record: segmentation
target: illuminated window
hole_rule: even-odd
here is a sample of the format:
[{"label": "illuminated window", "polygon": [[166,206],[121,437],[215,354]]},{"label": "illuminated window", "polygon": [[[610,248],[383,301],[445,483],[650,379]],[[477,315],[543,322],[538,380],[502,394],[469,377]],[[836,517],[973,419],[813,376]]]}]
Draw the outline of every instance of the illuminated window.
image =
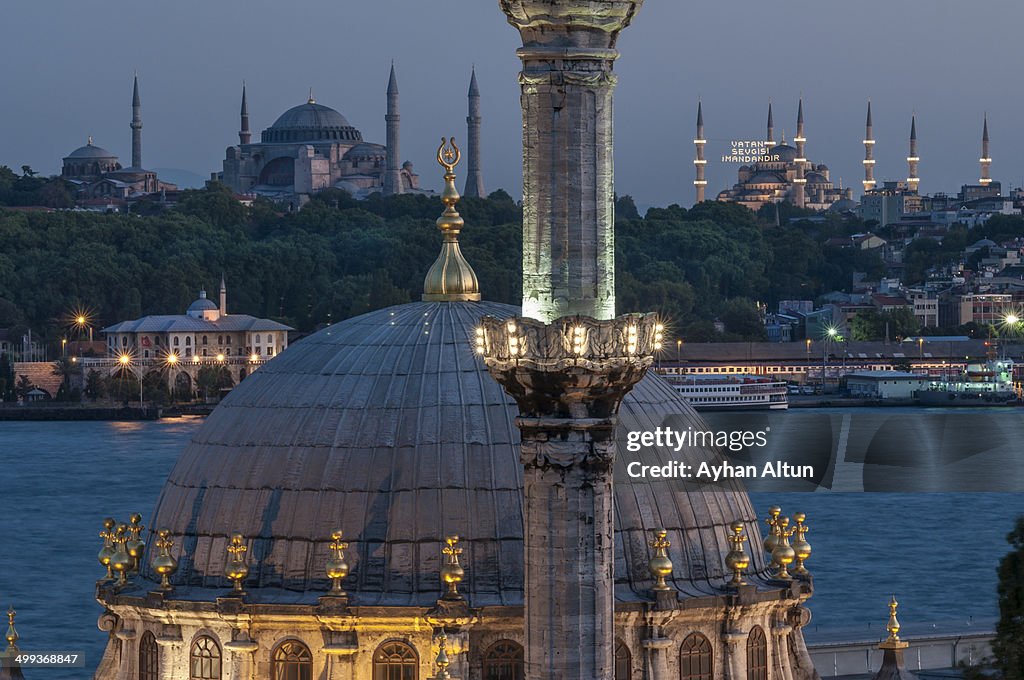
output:
[{"label": "illuminated window", "polygon": [[616,642],[614,656],[614,680],[631,680],[632,674],[632,663],[631,654],[627,645],[621,640],[617,639]]},{"label": "illuminated window", "polygon": [[272,680],[312,680],[312,657],[308,647],[298,641],[290,640],[281,643],[274,652],[272,664],[273,668]]},{"label": "illuminated window", "polygon": [[524,680],[524,652],[523,647],[513,641],[501,640],[490,646],[484,655],[483,668],[483,680]]},{"label": "illuminated window", "polygon": [[751,631],[748,637],[746,648],[747,658],[747,680],[768,680],[767,645],[766,636],[763,630],[760,626],[755,626]]},{"label": "illuminated window", "polygon": [[698,633],[692,633],[684,639],[680,652],[680,680],[713,680],[713,667],[712,646],[706,637]]},{"label": "illuminated window", "polygon": [[221,680],[221,651],[216,642],[211,637],[203,636],[198,638],[193,642],[190,652],[190,680]]},{"label": "illuminated window", "polygon": [[418,680],[418,660],[414,649],[409,645],[400,641],[390,641],[382,644],[376,651],[373,658],[373,680]]},{"label": "illuminated window", "polygon": [[159,680],[159,652],[155,637],[152,632],[146,631],[143,635],[140,641],[139,652],[139,680]]}]

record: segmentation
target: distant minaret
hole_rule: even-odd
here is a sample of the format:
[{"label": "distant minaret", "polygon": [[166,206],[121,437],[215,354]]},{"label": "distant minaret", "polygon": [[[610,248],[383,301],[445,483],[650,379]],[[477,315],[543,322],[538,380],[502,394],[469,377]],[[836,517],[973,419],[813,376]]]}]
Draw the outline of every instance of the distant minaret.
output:
[{"label": "distant minaret", "polygon": [[240,113],[241,123],[239,134],[240,144],[245,145],[250,144],[251,140],[251,135],[249,123],[249,116],[247,102],[247,96],[245,83],[243,83],[243,88]]},{"label": "distant minaret", "polygon": [[992,160],[990,156],[989,145],[989,134],[987,120],[987,112],[984,118],[984,122],[982,142],[982,156],[979,160],[981,165],[981,177],[978,183],[982,186],[989,186],[992,182],[990,175],[990,168]]},{"label": "distant minaret", "polygon": [[910,136],[910,152],[907,159],[909,172],[907,182],[909,191],[917,191],[920,180],[918,176],[918,166],[920,159],[918,155],[916,124],[916,114],[912,116],[912,124]]},{"label": "distant minaret", "polygon": [[806,198],[805,187],[806,183],[805,172],[805,167],[806,163],[805,152],[804,120],[802,96],[799,101],[798,111],[797,130],[794,140],[796,151],[796,158],[793,160],[796,164],[796,175],[794,179],[794,204],[798,207],[803,209],[806,205]]},{"label": "distant minaret", "polygon": [[769,101],[767,127],[767,136],[766,141],[769,147],[774,146],[774,127],[773,118],[772,103]]},{"label": "distant minaret", "polygon": [[394,64],[392,63],[387,91],[386,136],[386,168],[383,180],[383,195],[391,195],[403,193],[403,184],[401,179],[399,139],[400,133],[399,94]]},{"label": "distant minaret", "polygon": [[222,279],[220,284],[219,309],[220,316],[227,316],[227,294],[225,278],[222,272]]},{"label": "distant minaret", "polygon": [[865,194],[874,189],[876,182],[874,179],[874,169],[875,161],[873,158],[873,149],[875,142],[873,135],[873,129],[871,103],[869,99],[867,108],[866,129],[865,137],[863,141],[865,148],[865,159],[863,159],[865,178],[862,182]]},{"label": "distant minaret", "polygon": [[134,78],[132,107],[133,111],[132,121],[130,125],[132,132],[132,159],[131,166],[134,168],[142,168],[142,129],[143,125],[141,115],[141,105],[137,73]]},{"label": "distant minaret", "polygon": [[474,68],[472,72],[468,95],[467,138],[467,149],[468,155],[466,180],[463,195],[467,197],[486,197],[482,175],[481,156],[481,127],[482,119],[480,109],[480,103],[481,99]]},{"label": "distant minaret", "polygon": [[704,124],[702,110],[702,104],[699,100],[696,125],[696,138],[693,140],[696,148],[696,156],[694,161],[696,176],[694,182],[696,193],[696,203],[702,203],[705,199],[705,190],[707,183],[705,176],[705,170],[707,162],[704,156],[704,149],[706,142],[704,134]]}]

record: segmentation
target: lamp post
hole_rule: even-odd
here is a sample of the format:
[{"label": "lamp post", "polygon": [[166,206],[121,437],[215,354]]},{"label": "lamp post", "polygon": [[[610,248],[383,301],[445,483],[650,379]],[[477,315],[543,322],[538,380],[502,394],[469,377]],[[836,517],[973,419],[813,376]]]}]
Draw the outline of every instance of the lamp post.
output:
[{"label": "lamp post", "polygon": [[130,372],[138,378],[139,384],[139,401],[140,411],[144,409],[143,392],[143,376],[141,368],[136,374],[132,367],[132,356],[126,353],[124,353],[119,356],[119,362],[124,369],[125,370]]}]

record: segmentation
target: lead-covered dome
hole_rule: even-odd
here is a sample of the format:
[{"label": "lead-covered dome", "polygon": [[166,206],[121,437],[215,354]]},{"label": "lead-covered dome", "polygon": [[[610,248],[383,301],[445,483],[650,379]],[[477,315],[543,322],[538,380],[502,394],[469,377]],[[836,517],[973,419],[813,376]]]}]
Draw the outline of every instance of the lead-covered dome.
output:
[{"label": "lead-covered dome", "polygon": [[85,160],[98,159],[117,159],[116,155],[109,151],[92,143],[91,139],[87,144],[76,149],[69,154],[65,159]]},{"label": "lead-covered dome", "polygon": [[[358,605],[431,605],[440,595],[440,548],[446,535],[459,534],[467,576],[460,589],[474,606],[523,604],[522,470],[518,450],[517,408],[472,351],[471,339],[481,316],[517,316],[518,307],[486,302],[419,302],[376,311],[335,324],[297,343],[244,380],[211,415],[178,460],[159,498],[152,527],[169,529],[182,553],[175,597],[209,597],[209,589],[224,590],[225,548],[229,534],[240,531],[249,541],[250,574],[245,587],[254,601],[313,602],[329,588],[324,572],[332,529],[342,528],[352,571],[343,585]],[[724,580],[727,524],[742,518],[754,543],[759,530],[747,495],[734,487],[686,493],[667,480],[628,480],[623,451],[616,469],[616,595],[619,600],[642,600],[653,583],[648,570],[650,529],[665,527],[673,544],[674,583],[685,597],[714,593]],[[700,419],[666,382],[652,374],[639,383],[622,404],[621,428],[652,431],[674,414],[673,428],[704,427]],[[707,458],[705,449],[654,452],[662,461]],[[752,550],[755,570],[766,567],[759,550]]]},{"label": "lead-covered dome", "polygon": [[351,125],[344,116],[334,109],[317,103],[311,99],[305,103],[292,108],[283,113],[270,128],[263,131],[261,138],[264,143],[304,142],[325,140],[357,143],[363,140],[360,131]]}]

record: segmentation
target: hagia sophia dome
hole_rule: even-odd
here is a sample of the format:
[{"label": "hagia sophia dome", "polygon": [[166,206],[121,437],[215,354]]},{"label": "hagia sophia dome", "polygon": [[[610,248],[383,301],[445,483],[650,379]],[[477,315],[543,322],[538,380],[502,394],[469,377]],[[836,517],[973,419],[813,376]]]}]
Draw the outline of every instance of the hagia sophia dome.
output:
[{"label": "hagia sophia dome", "polygon": [[263,131],[261,136],[264,143],[330,140],[353,142],[362,142],[362,135],[343,115],[334,109],[316,102],[311,97],[306,103],[290,108],[278,117],[271,127]]}]

